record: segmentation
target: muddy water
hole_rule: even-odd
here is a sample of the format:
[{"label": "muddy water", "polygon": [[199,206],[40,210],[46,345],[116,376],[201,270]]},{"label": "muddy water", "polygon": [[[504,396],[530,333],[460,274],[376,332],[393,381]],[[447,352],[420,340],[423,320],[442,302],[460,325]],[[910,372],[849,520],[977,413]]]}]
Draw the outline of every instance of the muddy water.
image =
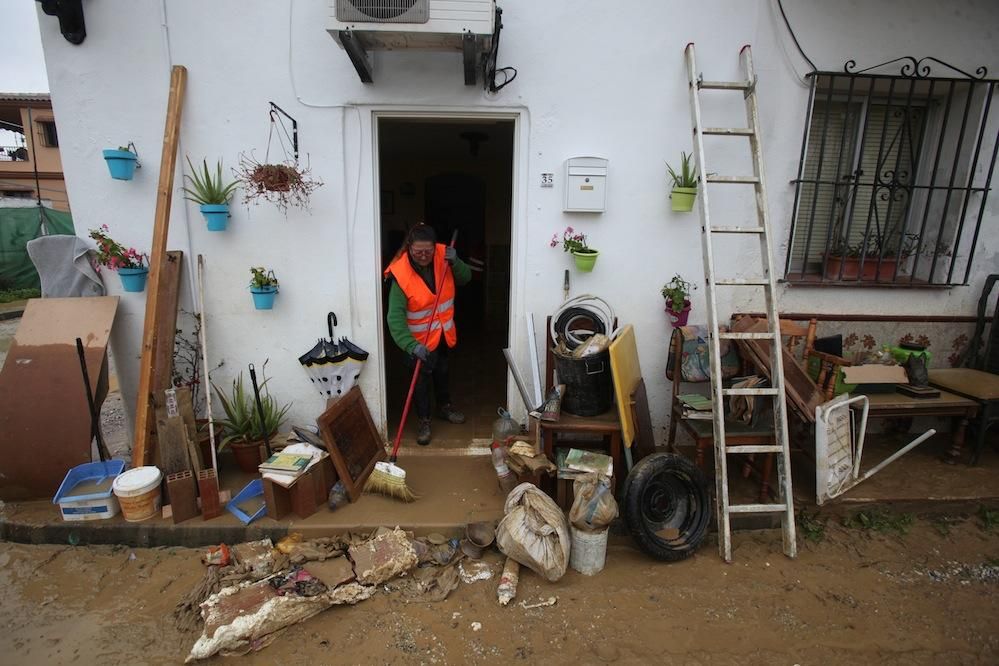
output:
[{"label": "muddy water", "polygon": [[[270,646],[241,660],[239,664],[421,664],[508,663],[754,664],[999,664],[999,566],[999,534],[984,531],[973,517],[946,525],[918,520],[907,536],[871,535],[829,524],[822,543],[803,543],[798,560],[790,561],[779,553],[779,533],[736,534],[733,565],[723,564],[710,544],[690,560],[670,565],[651,561],[621,539],[611,540],[605,571],[591,578],[571,572],[553,585],[524,570],[517,599],[505,609],[496,604],[495,579],[460,586],[444,603],[410,603],[383,590],[358,606],[334,608],[281,633]],[[202,577],[199,551],[184,549],[77,548],[0,543],[0,664],[180,664],[197,636],[176,631],[169,616],[176,601]],[[557,605],[526,610],[518,602],[535,603],[551,596],[558,598]],[[487,556],[497,576],[502,563],[499,554]]]},{"label": "muddy water", "polygon": [[110,491],[114,479],[110,476],[103,479],[89,479],[82,481],[72,488],[72,490],[65,496],[68,498],[100,493],[105,493]]}]

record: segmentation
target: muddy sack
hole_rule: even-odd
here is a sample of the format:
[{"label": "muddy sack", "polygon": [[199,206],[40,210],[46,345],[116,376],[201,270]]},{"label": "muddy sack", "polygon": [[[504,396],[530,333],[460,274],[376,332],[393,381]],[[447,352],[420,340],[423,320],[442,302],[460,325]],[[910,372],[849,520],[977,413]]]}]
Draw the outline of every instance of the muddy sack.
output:
[{"label": "muddy sack", "polygon": [[574,495],[574,500],[569,513],[569,521],[576,529],[591,533],[604,531],[618,515],[618,506],[610,489],[611,481],[609,477],[595,473],[588,473],[574,481],[573,487]]},{"label": "muddy sack", "polygon": [[567,521],[564,514],[553,500],[531,483],[523,483],[512,490],[508,496],[505,505],[505,516],[497,526],[496,543],[501,552],[552,582],[559,580],[564,574],[568,566],[570,550],[570,539]]}]

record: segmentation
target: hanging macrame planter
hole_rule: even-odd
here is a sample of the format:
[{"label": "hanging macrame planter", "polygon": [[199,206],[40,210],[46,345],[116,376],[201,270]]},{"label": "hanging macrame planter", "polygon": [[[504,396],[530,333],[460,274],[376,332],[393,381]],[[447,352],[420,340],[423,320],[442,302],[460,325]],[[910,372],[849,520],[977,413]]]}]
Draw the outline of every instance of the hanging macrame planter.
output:
[{"label": "hanging macrame planter", "polygon": [[[233,172],[244,189],[244,203],[257,205],[262,199],[274,204],[286,214],[289,208],[294,207],[308,210],[312,191],[323,185],[322,181],[311,176],[310,168],[299,164],[297,121],[272,102],[269,109],[270,129],[264,161],[257,161],[252,152],[240,154],[239,167]],[[281,162],[270,162],[269,157],[272,140],[276,135],[284,157]],[[286,124],[286,118],[291,124],[291,132]]]}]

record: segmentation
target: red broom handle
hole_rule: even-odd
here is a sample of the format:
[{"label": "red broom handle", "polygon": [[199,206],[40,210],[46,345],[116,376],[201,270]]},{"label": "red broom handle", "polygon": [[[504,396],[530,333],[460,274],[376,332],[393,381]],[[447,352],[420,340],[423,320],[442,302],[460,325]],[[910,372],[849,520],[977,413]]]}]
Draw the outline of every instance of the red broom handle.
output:
[{"label": "red broom handle", "polygon": [[[394,441],[390,461],[393,465],[397,460],[403,432],[407,419],[422,363],[421,359],[417,358],[400,422]],[[423,342],[424,346],[428,342],[436,315],[445,278],[450,269],[449,265],[441,276],[436,291],[435,300],[429,324]],[[457,228],[451,237],[450,247],[454,247],[458,232]]]}]

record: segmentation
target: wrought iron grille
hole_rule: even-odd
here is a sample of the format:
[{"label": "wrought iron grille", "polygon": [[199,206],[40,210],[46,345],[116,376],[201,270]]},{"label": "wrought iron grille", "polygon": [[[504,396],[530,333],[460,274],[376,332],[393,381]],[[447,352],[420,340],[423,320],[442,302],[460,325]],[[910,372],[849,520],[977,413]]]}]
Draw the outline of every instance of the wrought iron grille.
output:
[{"label": "wrought iron grille", "polygon": [[[905,57],[860,70],[852,59],[845,64],[843,72],[811,72],[810,91],[798,173],[784,279],[793,283],[863,286],[948,286],[968,283],[982,225],[999,147],[999,120],[990,115],[998,80],[988,78],[985,66],[970,74],[934,58]],[[932,68],[946,69],[947,76],[934,75]]]}]

